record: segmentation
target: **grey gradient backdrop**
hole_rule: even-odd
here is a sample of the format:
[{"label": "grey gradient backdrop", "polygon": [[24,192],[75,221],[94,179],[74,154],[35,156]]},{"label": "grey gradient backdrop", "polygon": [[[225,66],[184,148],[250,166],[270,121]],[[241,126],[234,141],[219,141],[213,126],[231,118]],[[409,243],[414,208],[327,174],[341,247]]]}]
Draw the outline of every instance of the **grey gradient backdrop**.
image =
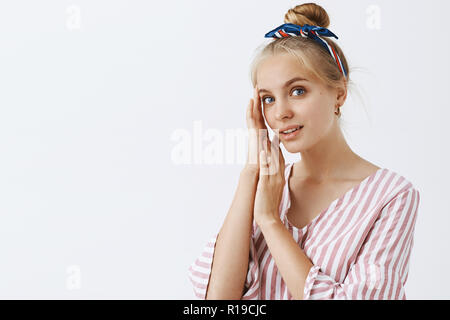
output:
[{"label": "grey gradient backdrop", "polygon": [[[245,129],[245,109],[252,92],[249,74],[249,64],[256,48],[265,42],[264,33],[283,23],[284,13],[298,1],[139,1],[135,0],[13,1],[0,1],[0,298],[79,299],[189,299],[194,297],[186,271],[206,242],[221,226],[233,198],[242,163],[220,164],[175,163],[173,153],[176,144],[172,135],[181,129],[194,137],[194,123],[199,120],[204,131],[211,128],[222,134],[229,129]],[[449,102],[450,40],[446,33],[450,2],[443,0],[418,1],[404,0],[317,1],[330,13],[330,29],[340,37],[338,43],[347,55],[358,91],[352,92],[342,110],[345,134],[352,148],[369,161],[402,174],[418,188],[421,198],[406,294],[409,299],[448,299],[450,257],[448,188],[450,155],[448,146],[450,107]],[[285,154],[287,162],[298,161],[298,155]],[[205,151],[209,141],[204,136],[200,150]]]}]

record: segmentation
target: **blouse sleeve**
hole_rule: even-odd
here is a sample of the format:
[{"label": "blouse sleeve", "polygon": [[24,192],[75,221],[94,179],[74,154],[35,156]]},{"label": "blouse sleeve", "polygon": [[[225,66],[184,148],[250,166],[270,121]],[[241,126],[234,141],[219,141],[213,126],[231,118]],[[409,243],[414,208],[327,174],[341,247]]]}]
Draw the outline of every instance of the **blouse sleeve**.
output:
[{"label": "blouse sleeve", "polygon": [[209,282],[211,272],[214,253],[215,249],[215,244],[217,239],[218,233],[210,239],[209,240],[204,247],[201,253],[190,266],[188,272],[188,277],[192,284],[195,296],[200,299],[206,299],[206,294]]},{"label": "blouse sleeve", "polygon": [[420,198],[419,191],[412,186],[400,193],[384,206],[369,232],[354,263],[343,282],[339,283],[323,272],[319,266],[312,266],[304,284],[304,300],[329,299],[374,300],[406,299],[404,288],[408,275],[410,253],[413,246],[413,236]]},{"label": "blouse sleeve", "polygon": [[[188,270],[188,277],[193,286],[194,293],[197,298],[204,300],[206,299],[206,295],[211,273],[216,241],[217,239],[218,233],[207,242],[201,253],[190,266]],[[250,243],[249,264],[246,280],[244,287],[243,299],[248,299],[249,289],[254,289],[256,280],[257,267],[254,261],[255,251],[253,240],[253,234],[255,227],[253,224],[252,239]],[[252,269],[252,273],[248,271]]]}]

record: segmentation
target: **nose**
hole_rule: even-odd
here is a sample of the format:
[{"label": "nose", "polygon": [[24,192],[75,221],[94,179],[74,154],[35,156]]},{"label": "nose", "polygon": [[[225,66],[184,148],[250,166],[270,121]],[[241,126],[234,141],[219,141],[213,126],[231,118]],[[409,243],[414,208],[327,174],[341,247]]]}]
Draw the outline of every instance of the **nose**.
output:
[{"label": "nose", "polygon": [[278,103],[277,103],[275,111],[275,118],[280,121],[285,119],[289,119],[293,117],[294,113],[293,114],[293,109],[292,107],[286,99],[282,99],[278,101],[280,102]]}]

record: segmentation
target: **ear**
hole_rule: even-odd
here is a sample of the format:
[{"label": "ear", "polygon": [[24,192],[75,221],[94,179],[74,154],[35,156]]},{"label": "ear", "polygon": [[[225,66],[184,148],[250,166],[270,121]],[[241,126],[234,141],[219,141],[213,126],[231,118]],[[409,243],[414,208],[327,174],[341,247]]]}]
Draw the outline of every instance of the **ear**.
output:
[{"label": "ear", "polygon": [[336,100],[336,104],[340,104],[338,105],[340,106],[344,105],[345,102],[347,97],[347,87],[344,82],[342,85],[337,88]]}]

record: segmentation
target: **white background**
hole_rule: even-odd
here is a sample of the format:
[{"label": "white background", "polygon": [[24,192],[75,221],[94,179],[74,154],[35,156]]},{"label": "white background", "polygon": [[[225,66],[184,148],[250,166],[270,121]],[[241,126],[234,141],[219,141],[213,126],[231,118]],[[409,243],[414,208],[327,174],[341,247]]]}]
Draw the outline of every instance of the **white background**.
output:
[{"label": "white background", "polygon": [[[249,65],[256,48],[267,41],[263,34],[283,23],[284,12],[301,2],[287,1],[139,1],[135,0],[13,1],[0,2],[0,298],[77,299],[194,299],[193,291],[187,276],[188,267],[200,253],[205,243],[221,226],[233,198],[242,164],[175,163],[173,153],[177,142],[172,139],[174,132],[184,130],[194,137],[194,122],[200,121],[203,132],[212,128],[223,135],[230,129],[246,129],[245,110],[252,91],[249,75]],[[450,243],[449,239],[450,211],[448,204],[450,113],[449,102],[450,40],[447,32],[450,3],[444,0],[415,1],[395,0],[316,1],[328,11],[331,21],[330,29],[339,36],[338,42],[348,58],[352,80],[359,86],[341,110],[345,134],[352,149],[367,160],[403,175],[419,190],[421,198],[406,293],[408,299],[449,299]],[[298,161],[299,155],[285,154],[286,162]],[[199,150],[204,151],[210,142],[205,137]]]}]

